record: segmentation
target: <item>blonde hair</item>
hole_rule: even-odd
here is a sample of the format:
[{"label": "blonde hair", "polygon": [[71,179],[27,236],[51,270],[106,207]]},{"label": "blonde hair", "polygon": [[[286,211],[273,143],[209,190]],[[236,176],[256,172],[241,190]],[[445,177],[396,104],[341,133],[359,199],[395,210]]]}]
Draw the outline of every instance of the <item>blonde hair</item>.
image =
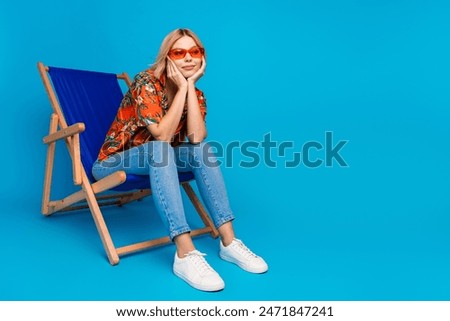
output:
[{"label": "blonde hair", "polygon": [[192,38],[198,47],[204,48],[202,43],[196,34],[188,29],[184,29],[181,28],[174,30],[167,35],[164,39],[162,43],[154,64],[149,68],[154,71],[154,75],[159,79],[162,75],[166,76],[166,59],[170,50],[175,42],[184,36],[188,36]]}]

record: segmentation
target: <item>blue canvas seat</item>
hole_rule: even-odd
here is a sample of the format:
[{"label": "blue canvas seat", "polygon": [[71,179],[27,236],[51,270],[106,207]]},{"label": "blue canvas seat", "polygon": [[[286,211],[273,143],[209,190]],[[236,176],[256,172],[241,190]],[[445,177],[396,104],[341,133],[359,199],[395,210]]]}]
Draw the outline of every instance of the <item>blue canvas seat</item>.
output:
[{"label": "blue canvas seat", "polygon": [[[152,194],[148,176],[125,174],[122,170],[96,181],[92,175],[91,170],[107,132],[115,117],[123,96],[118,80],[123,80],[129,87],[131,83],[127,73],[118,74],[52,67],[48,67],[38,62],[38,68],[53,109],[51,117],[49,134],[43,140],[48,145],[46,171],[44,181],[44,192],[42,206],[42,214],[47,215],[61,211],[78,210],[84,208],[89,208],[92,214],[108,257],[111,264],[118,264],[119,256],[170,242],[169,238],[165,237],[116,248],[113,243],[102,214],[100,207],[107,205],[122,205]],[[72,160],[73,180],[75,185],[81,185],[81,190],[61,200],[51,201],[50,194],[55,146],[57,140],[65,140]],[[179,181],[205,224],[206,227],[191,231],[192,236],[207,234],[217,237],[218,233],[198,198],[189,183],[193,178],[193,174],[189,172],[179,172]]]}]

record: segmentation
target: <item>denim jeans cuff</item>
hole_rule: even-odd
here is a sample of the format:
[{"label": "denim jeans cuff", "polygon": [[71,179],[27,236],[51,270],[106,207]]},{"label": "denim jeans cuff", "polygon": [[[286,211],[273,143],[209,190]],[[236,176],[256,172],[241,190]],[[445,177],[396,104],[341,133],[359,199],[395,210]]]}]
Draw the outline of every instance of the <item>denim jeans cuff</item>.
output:
[{"label": "denim jeans cuff", "polygon": [[174,238],[179,235],[190,232],[192,230],[188,227],[183,228],[179,229],[178,229],[171,232],[170,234],[170,238],[172,241],[173,243]]},{"label": "denim jeans cuff", "polygon": [[215,222],[215,225],[216,229],[217,229],[224,224],[231,221],[235,219],[234,215],[232,214],[230,214],[226,216],[221,218],[219,221]]}]

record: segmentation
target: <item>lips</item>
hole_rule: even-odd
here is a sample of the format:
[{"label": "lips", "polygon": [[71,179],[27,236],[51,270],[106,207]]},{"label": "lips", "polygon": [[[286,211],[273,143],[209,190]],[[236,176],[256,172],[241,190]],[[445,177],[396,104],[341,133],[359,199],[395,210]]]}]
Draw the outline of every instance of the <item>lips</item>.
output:
[{"label": "lips", "polygon": [[193,70],[195,67],[195,65],[188,65],[190,66],[185,66],[181,68],[184,70]]}]

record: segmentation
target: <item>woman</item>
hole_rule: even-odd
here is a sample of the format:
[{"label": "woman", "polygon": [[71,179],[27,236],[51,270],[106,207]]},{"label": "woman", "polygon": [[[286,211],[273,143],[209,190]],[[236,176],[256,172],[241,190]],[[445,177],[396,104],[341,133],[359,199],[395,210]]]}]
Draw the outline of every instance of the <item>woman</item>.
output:
[{"label": "woman", "polygon": [[177,171],[192,171],[202,198],[221,237],[219,254],[222,259],[236,264],[245,270],[254,273],[262,273],[267,271],[268,267],[264,260],[252,252],[239,240],[235,238],[232,222],[234,216],[230,208],[222,176],[218,166],[211,166],[211,153],[207,152],[208,162],[204,160],[204,151],[208,151],[208,146],[204,141],[207,133],[205,125],[206,104],[203,92],[194,86],[204,73],[206,65],[204,48],[198,37],[189,29],[177,29],[168,34],[163,41],[156,61],[151,68],[137,74],[129,90],[124,97],[115,119],[100,150],[98,158],[93,167],[93,174],[96,179],[100,179],[118,170],[123,170],[128,174],[149,175],[156,208],[167,228],[171,239],[177,245],[173,267],[174,273],[193,287],[205,291],[217,291],[224,288],[224,282],[204,259],[205,254],[196,250],[191,238],[183,207]]}]

